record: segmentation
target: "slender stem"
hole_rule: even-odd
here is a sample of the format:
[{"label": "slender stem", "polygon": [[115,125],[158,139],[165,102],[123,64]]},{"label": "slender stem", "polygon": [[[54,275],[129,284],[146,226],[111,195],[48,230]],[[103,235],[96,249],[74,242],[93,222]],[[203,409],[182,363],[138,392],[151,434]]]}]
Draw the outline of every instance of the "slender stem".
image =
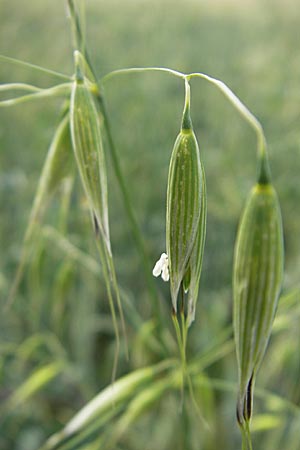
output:
[{"label": "slender stem", "polygon": [[245,430],[243,427],[240,427],[242,439],[242,450],[249,450],[248,447],[247,442],[247,438]]},{"label": "slender stem", "polygon": [[249,425],[249,421],[246,421],[243,425],[240,424],[240,428],[242,440],[242,450],[253,450],[251,437]]},{"label": "slender stem", "polygon": [[104,248],[106,252],[106,258],[108,262],[112,285],[114,289],[117,306],[120,317],[123,334],[125,342],[125,349],[127,360],[129,360],[129,351],[128,342],[125,323],[123,310],[120,295],[119,289],[116,276],[115,268],[113,262],[112,255],[107,250],[105,245]]},{"label": "slender stem", "polygon": [[203,73],[196,73],[186,74],[172,69],[160,67],[141,67],[139,68],[131,68],[115,70],[102,77],[101,82],[103,84],[118,75],[134,73],[160,72],[164,72],[185,80],[187,82],[191,79],[196,77],[204,79],[217,87],[230,101],[254,129],[257,135],[259,146],[259,152],[263,154],[266,150],[266,142],[262,126],[258,120],[245,105],[224,82]]},{"label": "slender stem", "polygon": [[[205,427],[206,429],[210,429],[208,423],[202,414],[196,399],[195,395],[192,381],[190,371],[187,365],[186,351],[187,343],[188,329],[187,320],[185,316],[184,307],[184,290],[182,285],[181,288],[181,303],[180,307],[181,327],[181,343],[182,347],[181,351],[182,357],[181,355],[182,361],[182,383],[184,387],[186,379],[189,391],[190,397],[196,413],[198,417]],[[189,89],[187,94],[188,98],[188,108],[189,106]],[[182,402],[184,401],[183,394],[182,395]]]},{"label": "slender stem", "polygon": [[248,420],[245,425],[245,426],[247,441],[248,446],[249,450],[253,450],[251,436],[249,422]]},{"label": "slender stem", "polygon": [[101,262],[108,298],[110,308],[112,317],[113,327],[115,334],[115,352],[113,360],[112,378],[111,381],[113,385],[116,379],[118,362],[120,351],[120,341],[119,328],[117,320],[116,312],[111,287],[109,269],[110,269],[107,265],[107,257],[105,254],[105,243],[103,244],[101,240],[97,238],[96,243],[98,250]]},{"label": "slender stem", "polygon": [[185,79],[185,102],[182,120],[182,124],[181,126],[182,130],[191,130],[192,128],[192,124],[190,112],[190,87],[189,83],[187,79]]},{"label": "slender stem", "polygon": [[185,301],[184,294],[184,290],[182,284],[181,286],[180,292],[181,294],[180,315],[181,321],[181,327],[182,347],[182,363],[184,371],[186,371],[186,354],[187,334],[187,329],[188,331],[184,310],[184,299]]},{"label": "slender stem", "polygon": [[103,85],[105,83],[116,76],[120,75],[124,75],[134,73],[156,72],[164,72],[172,75],[182,79],[186,79],[186,74],[180,72],[172,69],[159,67],[143,67],[139,68],[132,68],[122,69],[116,70],[111,72],[106,75],[100,80]]},{"label": "slender stem", "polygon": [[172,319],[174,326],[176,334],[177,342],[180,355],[181,365],[181,405],[180,409],[182,413],[183,408],[184,398],[184,393],[185,375],[185,371],[186,365],[185,360],[185,356],[183,344],[183,340],[179,323],[175,311],[172,311]]},{"label": "slender stem", "polygon": [[225,83],[217,79],[203,73],[197,73],[185,74],[181,72],[167,68],[157,67],[142,67],[140,68],[131,68],[116,70],[109,73],[101,79],[101,83],[103,84],[118,75],[143,72],[165,72],[185,80],[188,81],[191,79],[196,77],[204,79],[217,87],[229,100],[254,129],[257,135],[259,154],[263,156],[266,151],[266,141],[262,127],[259,121]]},{"label": "slender stem", "polygon": [[69,93],[71,88],[71,84],[69,83],[65,83],[60,85],[46,89],[38,89],[36,93],[26,95],[11,99],[0,101],[0,107],[10,106],[15,105],[29,101],[53,96],[59,96],[64,95]]},{"label": "slender stem", "polygon": [[84,41],[83,34],[81,28],[79,16],[76,10],[74,1],[73,0],[69,0],[67,1],[71,17],[72,33],[74,43],[74,47],[84,53]]},{"label": "slender stem", "polygon": [[30,68],[40,72],[60,78],[66,80],[70,81],[72,78],[69,76],[65,74],[48,69],[42,67],[28,62],[19,60],[14,58],[3,55],[0,55],[0,61],[3,61],[11,63],[17,65]]},{"label": "slender stem", "polygon": [[192,73],[186,76],[190,79],[197,77],[205,80],[217,87],[229,100],[233,105],[239,112],[248,122],[252,126],[255,131],[257,136],[258,146],[258,150],[260,157],[265,157],[267,150],[266,141],[262,126],[258,120],[242,102],[225,83],[220,80],[214,78],[203,73]]},{"label": "slender stem", "polygon": [[176,313],[173,310],[172,315],[172,320],[174,325],[178,347],[180,355],[181,361],[184,359],[183,354],[182,337],[179,323],[177,317]]},{"label": "slender stem", "polygon": [[[119,75],[133,73],[146,72],[165,72],[185,80],[186,84],[186,94],[189,80],[196,77],[201,78],[209,82],[218,88],[229,100],[238,111],[251,126],[255,131],[257,138],[259,162],[258,182],[264,184],[270,182],[270,171],[268,161],[268,157],[266,141],[262,126],[258,120],[245,105],[224,82],[203,73],[197,73],[185,74],[168,68],[152,67],[147,67],[143,68],[132,68],[116,70],[111,72],[104,76],[101,80],[103,84],[112,78]],[[185,120],[182,127],[186,126]]]},{"label": "slender stem", "polygon": [[0,85],[0,91],[19,90],[23,90],[31,92],[38,92],[42,90],[41,88],[29,84],[23,83],[6,83]]}]

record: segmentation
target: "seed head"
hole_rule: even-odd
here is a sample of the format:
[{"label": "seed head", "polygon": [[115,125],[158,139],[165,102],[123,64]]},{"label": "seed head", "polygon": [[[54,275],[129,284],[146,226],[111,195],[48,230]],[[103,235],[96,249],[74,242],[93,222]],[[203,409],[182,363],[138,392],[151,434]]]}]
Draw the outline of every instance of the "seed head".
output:
[{"label": "seed head", "polygon": [[170,288],[173,310],[177,313],[177,301],[180,288],[187,294],[187,303],[185,307],[188,327],[194,319],[202,264],[206,225],[206,192],[204,171],[196,138],[192,128],[190,113],[190,88],[186,82],[186,99],[181,128],[174,145],[169,167],[167,194],[166,229],[166,244],[167,254],[163,253],[153,270],[153,275],[158,277],[161,273],[164,280],[170,279]]}]

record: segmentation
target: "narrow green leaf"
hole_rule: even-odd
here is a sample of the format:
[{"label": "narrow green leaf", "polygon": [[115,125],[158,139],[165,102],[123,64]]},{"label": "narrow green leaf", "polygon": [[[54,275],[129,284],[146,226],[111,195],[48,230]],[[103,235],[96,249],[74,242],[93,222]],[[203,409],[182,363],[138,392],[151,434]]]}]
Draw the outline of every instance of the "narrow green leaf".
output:
[{"label": "narrow green leaf", "polygon": [[33,372],[30,376],[25,382],[21,384],[8,400],[5,406],[10,410],[12,410],[17,407],[23,404],[39,391],[43,389],[47,385],[61,373],[65,365],[61,362],[56,362],[42,367]]},{"label": "narrow green leaf", "polygon": [[38,224],[42,219],[49,202],[56,189],[60,186],[63,181],[69,174],[71,170],[72,153],[69,128],[69,115],[66,114],[59,125],[57,129],[47,155],[38,184],[23,241],[20,261],[17,270],[9,295],[7,306],[9,306],[13,300],[24,272],[25,266],[32,251],[34,246],[34,237],[38,229]]},{"label": "narrow green leaf", "polygon": [[103,390],[79,411],[69,422],[62,431],[50,437],[43,448],[50,450],[58,446],[67,439],[74,435],[84,431],[88,426],[105,414],[114,407],[127,400],[132,395],[142,386],[155,378],[159,374],[165,370],[171,369],[174,365],[174,360],[166,360],[159,364],[134,371],[118,380]]},{"label": "narrow green leaf", "polygon": [[124,413],[117,422],[114,427],[114,433],[108,441],[108,445],[105,445],[105,449],[114,449],[116,445],[119,441],[123,435],[145,412],[148,408],[152,407],[154,403],[161,399],[165,392],[172,388],[177,387],[175,383],[170,382],[169,376],[167,379],[160,380],[153,383],[148,387],[144,389],[137,395],[131,401],[127,407]]}]

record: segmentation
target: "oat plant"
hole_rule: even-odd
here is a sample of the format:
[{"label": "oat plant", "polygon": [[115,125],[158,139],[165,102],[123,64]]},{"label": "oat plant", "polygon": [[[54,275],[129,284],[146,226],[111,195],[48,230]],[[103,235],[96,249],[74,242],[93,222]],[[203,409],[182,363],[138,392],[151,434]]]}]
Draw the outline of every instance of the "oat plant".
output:
[{"label": "oat plant", "polygon": [[[42,88],[23,83],[5,83],[0,85],[0,91],[9,97],[0,101],[1,108],[57,96],[62,99],[62,111],[40,177],[24,237],[19,264],[6,304],[6,310],[13,308],[18,289],[39,239],[43,249],[47,242],[59,249],[66,259],[57,278],[56,301],[53,307],[54,317],[64,314],[61,306],[67,293],[68,280],[74,277],[74,261],[104,282],[115,338],[115,348],[111,371],[112,375],[106,386],[41,446],[41,450],[68,449],[117,449],[124,435],[143,414],[171,392],[179,392],[176,415],[184,415],[186,407],[199,422],[199,434],[203,433],[201,448],[214,448],[218,427],[208,416],[201,398],[202,390],[237,392],[237,421],[241,429],[243,450],[252,450],[250,427],[253,411],[253,397],[269,399],[272,393],[255,391],[255,380],[270,337],[281,289],[283,273],[283,235],[279,202],[271,180],[266,140],[261,124],[225,83],[201,72],[187,73],[161,67],[140,67],[115,70],[99,78],[92,64],[85,39],[83,6],[68,0],[74,47],[74,75],[65,75],[0,55],[2,63],[22,65],[61,78],[64,82],[48,88]],[[193,128],[193,117],[202,114],[191,94],[192,85],[201,79],[219,90],[255,131],[257,139],[257,181],[249,196],[240,223],[235,249],[233,268],[233,327],[238,369],[238,385],[229,381],[205,377],[206,368],[231,354],[234,346],[230,328],[221,331],[215,343],[206,353],[187,356],[189,330],[200,326],[196,318],[196,304],[202,311],[206,302],[199,291],[206,236],[207,191],[203,157],[205,149]],[[150,259],[128,192],[115,144],[104,96],[104,87],[121,77],[163,73],[180,81],[184,95],[182,119],[170,158],[168,176],[161,197],[162,203],[166,192],[166,231],[165,248],[154,250],[162,255],[155,264]],[[109,186],[107,172],[108,158],[115,173],[134,241],[140,257],[155,323],[145,323],[126,298],[126,289],[118,283],[109,220]],[[45,387],[60,374],[70,371],[68,356],[53,334],[50,340],[43,336],[33,345],[47,345],[53,341],[54,351],[60,353],[59,362],[48,363],[34,372],[5,402],[1,411],[8,414]],[[78,248],[66,236],[66,224],[76,174],[86,199],[92,237],[100,262]],[[131,338],[127,339],[127,320],[135,332],[143,329],[156,360],[144,368],[135,368],[126,375],[119,376],[117,365],[122,353],[131,359]],[[61,224],[56,228],[42,224],[50,201],[59,190],[64,192],[61,198]],[[172,322],[178,351],[169,340],[170,331],[160,305],[162,294],[157,292],[159,283],[151,274],[169,284],[169,292],[163,300]],[[275,396],[283,409],[293,408],[286,400]],[[61,321],[55,333],[60,332]]]}]

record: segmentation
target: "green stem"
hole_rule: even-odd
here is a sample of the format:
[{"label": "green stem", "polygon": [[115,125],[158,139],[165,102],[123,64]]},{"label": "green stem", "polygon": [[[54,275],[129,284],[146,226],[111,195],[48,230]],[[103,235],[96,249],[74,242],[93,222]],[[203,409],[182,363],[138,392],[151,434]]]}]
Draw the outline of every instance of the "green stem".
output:
[{"label": "green stem", "polygon": [[258,142],[258,150],[260,155],[262,156],[267,152],[266,141],[262,126],[258,120],[245,105],[224,82],[203,73],[197,73],[185,74],[181,72],[167,68],[157,67],[143,67],[139,68],[130,68],[117,70],[113,71],[102,77],[101,82],[103,84],[118,75],[134,73],[160,72],[164,72],[185,80],[187,82],[191,79],[196,77],[204,79],[218,88],[229,100],[233,105],[248,122],[252,126],[256,133]]},{"label": "green stem", "polygon": [[187,320],[185,316],[184,309],[184,291],[182,286],[181,290],[182,300],[180,313],[181,319],[181,325],[182,347],[182,370],[183,386],[186,379],[189,391],[189,394],[196,413],[199,419],[208,430],[209,426],[206,420],[202,414],[196,399],[195,395],[192,381],[190,371],[187,365],[186,351],[188,331],[188,325]]},{"label": "green stem", "polygon": [[22,96],[15,98],[2,101],[0,101],[0,107],[10,106],[20,104],[29,101],[48,97],[55,96],[59,96],[69,94],[71,88],[71,84],[69,83],[65,83],[60,85],[46,89],[38,89],[35,93]]},{"label": "green stem", "polygon": [[245,425],[246,434],[247,440],[248,450],[253,450],[251,437],[249,421],[247,421]]},{"label": "green stem", "polygon": [[[152,67],[147,67],[143,68],[132,68],[116,70],[109,73],[102,78],[100,82],[104,83],[118,75],[143,72],[165,72],[185,80],[186,84],[186,95],[187,91],[188,81],[196,77],[203,79],[217,87],[233,105],[255,131],[257,138],[258,155],[259,161],[258,182],[262,184],[267,184],[270,180],[270,173],[266,141],[262,126],[258,120],[245,105],[224,82],[203,73],[197,73],[185,74],[168,68]],[[184,113],[182,128],[190,127],[188,117]],[[188,111],[189,107],[185,109]]]},{"label": "green stem", "polygon": [[172,320],[174,325],[178,347],[181,360],[182,361],[184,360],[183,351],[182,338],[180,326],[178,321],[176,313],[173,310],[172,313]]},{"label": "green stem", "polygon": [[105,253],[105,245],[99,237],[96,237],[96,243],[98,250],[101,262],[108,298],[110,308],[111,312],[113,325],[115,336],[115,353],[113,362],[112,377],[112,384],[115,382],[117,370],[118,361],[120,352],[120,342],[119,329],[117,320],[115,307],[113,297],[111,290],[110,275],[110,269],[107,265],[107,257]]},{"label": "green stem", "polygon": [[191,130],[192,128],[192,124],[190,112],[190,87],[189,83],[187,79],[185,79],[185,102],[183,115],[181,128],[183,129],[181,130]]},{"label": "green stem", "polygon": [[201,78],[207,81],[217,87],[226,97],[253,128],[256,132],[258,145],[258,153],[260,157],[264,157],[266,155],[267,151],[266,141],[262,126],[258,120],[250,111],[245,105],[233,92],[225,83],[220,80],[214,78],[203,73],[192,73],[187,76],[188,80],[196,77]]},{"label": "green stem", "polygon": [[160,67],[143,67],[139,68],[129,68],[116,70],[111,72],[107,74],[103,77],[100,79],[102,85],[111,79],[119,75],[125,75],[133,73],[162,72],[170,74],[178,78],[184,79],[185,81],[186,77],[186,74],[180,72],[172,69]]},{"label": "green stem", "polygon": [[84,42],[83,38],[83,34],[81,30],[80,20],[76,10],[75,5],[73,0],[69,0],[67,1],[70,13],[72,30],[72,34],[74,42],[73,44],[75,48],[79,50],[83,53],[85,53],[84,50],[83,42]]},{"label": "green stem", "polygon": [[70,81],[72,78],[69,76],[65,74],[41,67],[37,65],[24,61],[19,60],[14,58],[3,55],[0,55],[0,61],[2,61],[10,63],[24,67],[27,67],[46,74],[49,75],[53,76],[66,80]]},{"label": "green stem", "polygon": [[241,432],[242,442],[242,450],[253,450],[251,436],[250,432],[249,423],[247,420],[244,424],[240,425],[239,426]]},{"label": "green stem", "polygon": [[185,368],[186,364],[185,359],[185,355],[183,343],[183,340],[179,323],[175,311],[172,311],[172,320],[174,325],[176,336],[179,351],[181,363],[181,412],[183,408],[184,396],[185,373]]},{"label": "green stem", "polygon": [[243,427],[240,427],[242,439],[242,450],[249,450],[248,447],[247,442],[247,438],[245,430]]},{"label": "green stem", "polygon": [[0,85],[0,91],[17,90],[26,90],[30,92],[38,92],[42,90],[42,89],[32,85],[24,83],[6,83]]},{"label": "green stem", "polygon": [[127,360],[129,360],[129,355],[128,342],[125,323],[123,310],[120,295],[120,293],[117,281],[115,269],[111,253],[108,250],[104,244],[104,248],[106,255],[106,259],[108,262],[110,275],[111,277],[111,282],[114,289],[115,297],[119,314],[120,316],[122,330],[125,342],[125,349]]},{"label": "green stem", "polygon": [[184,290],[182,284],[181,287],[180,291],[181,295],[180,313],[181,325],[181,332],[182,352],[182,363],[183,369],[186,373],[186,354],[187,334],[188,330],[184,309],[184,300],[185,302],[184,294]]}]

